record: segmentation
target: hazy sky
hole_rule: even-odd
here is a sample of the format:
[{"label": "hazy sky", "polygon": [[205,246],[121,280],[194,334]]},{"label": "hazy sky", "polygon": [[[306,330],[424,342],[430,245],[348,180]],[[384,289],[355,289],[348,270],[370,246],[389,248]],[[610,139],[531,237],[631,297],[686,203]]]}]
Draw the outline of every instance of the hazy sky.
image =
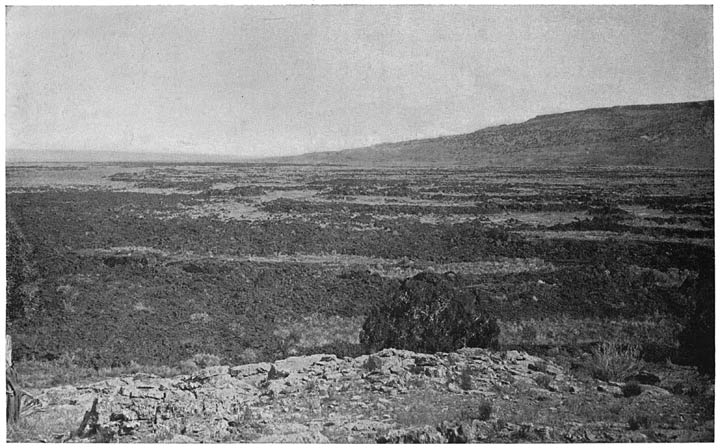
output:
[{"label": "hazy sky", "polygon": [[712,6],[433,6],[417,6],[135,7],[41,7],[13,7],[6,19],[6,143],[9,148],[213,153],[254,156],[291,154],[474,131],[488,125],[526,120],[538,114],[615,105],[713,99]]}]

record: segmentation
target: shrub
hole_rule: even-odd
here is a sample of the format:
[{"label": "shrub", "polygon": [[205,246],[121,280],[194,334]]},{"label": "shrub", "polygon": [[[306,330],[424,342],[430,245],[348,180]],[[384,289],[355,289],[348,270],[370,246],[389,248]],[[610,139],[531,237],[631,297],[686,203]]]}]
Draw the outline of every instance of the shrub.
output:
[{"label": "shrub", "polygon": [[221,359],[219,356],[211,354],[203,353],[195,354],[192,359],[201,369],[207,367],[220,365]]},{"label": "shrub", "polygon": [[634,344],[625,344],[615,341],[607,341],[592,350],[592,357],[590,361],[590,370],[593,377],[605,381],[619,381],[637,372],[640,368],[640,350],[638,346]]},{"label": "shrub", "polygon": [[463,420],[476,420],[485,421],[489,420],[493,412],[493,406],[491,401],[484,399],[479,402],[476,408],[466,408],[461,411],[459,417]]},{"label": "shrub", "polygon": [[689,362],[696,365],[702,373],[714,374],[715,368],[715,304],[714,281],[714,269],[702,269],[697,279],[687,279],[680,288],[680,292],[690,298],[691,309],[685,323],[684,329],[679,336],[680,348],[682,357]]},{"label": "shrub", "polygon": [[550,375],[546,374],[541,374],[534,378],[535,381],[537,385],[545,389],[548,389],[553,379],[554,378]]},{"label": "shrub", "polygon": [[631,381],[624,384],[621,388],[623,395],[627,398],[639,395],[642,393],[642,387],[637,381]]},{"label": "shrub", "polygon": [[193,355],[192,359],[184,360],[179,363],[180,370],[184,373],[192,373],[199,369],[203,369],[207,367],[220,365],[221,358],[212,354],[200,353]]},{"label": "shrub", "polygon": [[379,350],[385,348],[397,348],[427,353],[450,352],[465,346],[476,347],[487,347],[496,346],[499,333],[499,326],[495,320],[481,312],[472,293],[457,286],[457,281],[454,275],[428,273],[424,272],[405,280],[392,294],[390,300],[373,308],[364,323],[360,338],[360,342],[371,350]]},{"label": "shrub", "polygon": [[478,412],[477,419],[483,421],[488,421],[491,416],[493,411],[493,407],[491,402],[486,400],[482,400],[478,407]]},{"label": "shrub", "polygon": [[259,357],[257,350],[250,348],[245,348],[239,357],[239,363],[244,364],[254,363],[258,361]]},{"label": "shrub", "polygon": [[364,368],[370,371],[378,371],[382,369],[382,361],[379,357],[372,355],[370,355],[366,361],[364,365]]},{"label": "shrub", "polygon": [[528,324],[523,326],[521,333],[521,337],[523,342],[528,343],[533,343],[537,340],[538,332],[535,326],[531,324]]},{"label": "shrub", "polygon": [[198,366],[191,360],[187,359],[189,360],[184,360],[179,362],[178,366],[182,374],[189,374],[193,373],[198,370]]},{"label": "shrub", "polygon": [[651,427],[652,421],[649,415],[643,414],[635,415],[631,416],[628,420],[628,425],[630,430],[637,430],[641,428],[641,427],[647,429]]},{"label": "shrub", "polygon": [[472,372],[471,367],[467,366],[462,369],[460,376],[460,385],[461,389],[466,390],[470,390],[474,389],[474,384],[472,376]]}]

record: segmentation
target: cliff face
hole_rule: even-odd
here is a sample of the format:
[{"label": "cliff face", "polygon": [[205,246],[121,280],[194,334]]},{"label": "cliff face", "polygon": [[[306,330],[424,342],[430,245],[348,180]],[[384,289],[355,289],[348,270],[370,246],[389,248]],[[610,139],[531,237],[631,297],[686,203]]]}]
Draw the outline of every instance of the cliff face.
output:
[{"label": "cliff face", "polygon": [[357,165],[443,165],[526,167],[576,166],[623,166],[632,165],[656,167],[712,167],[713,159],[714,101],[603,108],[539,116],[523,123],[486,128],[472,133],[447,137],[383,144],[372,147],[302,155],[281,160],[302,163],[343,163]]}]

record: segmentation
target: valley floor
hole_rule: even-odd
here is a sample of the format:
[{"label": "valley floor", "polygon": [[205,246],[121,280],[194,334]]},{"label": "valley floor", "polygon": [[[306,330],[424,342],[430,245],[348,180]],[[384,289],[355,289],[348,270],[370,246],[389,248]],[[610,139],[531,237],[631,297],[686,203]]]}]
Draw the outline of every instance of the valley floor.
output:
[{"label": "valley floor", "polygon": [[[695,368],[704,353],[713,353],[713,342],[702,339],[688,350],[688,329],[714,327],[714,314],[703,314],[703,298],[714,296],[714,199],[712,170],[639,169],[517,169],[363,168],[258,164],[51,164],[7,166],[8,330],[14,341],[14,360],[24,387],[36,394],[55,421],[76,424],[96,396],[106,419],[112,402],[137,408],[135,413],[112,421],[117,430],[125,421],[140,425],[126,434],[112,433],[123,440],[161,440],[181,430],[173,425],[165,436],[156,418],[149,428],[140,403],[145,392],[163,389],[163,397],[200,391],[214,381],[240,381],[227,366],[256,365],[241,401],[247,408],[223,411],[220,433],[195,435],[187,424],[184,435],[195,440],[252,440],[288,432],[339,441],[410,440],[414,437],[451,438],[459,431],[477,440],[622,441],[707,441],[712,433],[714,391]],[[375,373],[362,366],[369,353],[358,341],[369,310],[389,299],[403,279],[425,272],[454,272],[457,287],[473,292],[477,305],[500,322],[500,351],[476,359],[463,354],[434,357],[439,377],[408,371],[423,355],[382,352],[389,365],[402,364],[394,371]],[[621,384],[605,383],[582,373],[594,348],[607,341],[638,346],[647,369],[660,379],[635,397],[622,397]],[[267,394],[280,380],[259,386],[274,361],[321,353],[334,355],[325,367],[306,366],[300,392]],[[465,365],[476,382],[498,364],[517,382],[505,376],[479,388],[452,388]],[[35,415],[36,424],[8,435],[12,439],[54,440],[55,434],[38,435],[46,421]],[[536,356],[546,358],[557,372],[537,383],[539,371],[525,371]],[[486,398],[493,406],[492,418],[478,419],[472,408]],[[426,433],[402,433],[417,421],[430,426]],[[143,373],[156,375],[145,389],[137,384]],[[167,403],[170,421],[186,414]],[[342,375],[322,379],[329,364]],[[414,415],[431,405],[438,415]],[[108,377],[107,386],[81,386]],[[132,372],[138,379],[117,378]]]}]

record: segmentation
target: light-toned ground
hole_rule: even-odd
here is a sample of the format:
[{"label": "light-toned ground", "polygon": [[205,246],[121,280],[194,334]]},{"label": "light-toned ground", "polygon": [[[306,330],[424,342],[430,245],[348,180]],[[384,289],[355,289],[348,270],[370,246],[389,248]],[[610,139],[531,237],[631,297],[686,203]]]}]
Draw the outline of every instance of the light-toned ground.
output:
[{"label": "light-toned ground", "polygon": [[612,239],[632,241],[661,242],[688,243],[708,247],[714,247],[714,239],[708,238],[691,238],[655,237],[647,235],[626,232],[621,234],[615,232],[594,230],[590,231],[579,231],[575,230],[561,231],[535,230],[512,231],[526,238],[545,239],[569,239],[599,241]]},{"label": "light-toned ground", "polygon": [[[28,390],[36,399],[36,405],[24,414],[19,424],[10,426],[6,440],[15,442],[114,441],[149,443],[163,442],[358,443],[395,442],[546,442],[707,442],[713,440],[714,422],[708,407],[715,393],[710,381],[689,369],[671,365],[642,366],[629,358],[628,371],[649,368],[660,382],[637,386],[637,395],[625,396],[625,381],[604,381],[588,377],[577,377],[562,365],[518,351],[492,352],[480,349],[462,349],[455,353],[422,354],[388,348],[374,355],[340,359],[332,355],[317,355],[230,367],[214,365],[187,375],[163,378],[141,372],[85,385]],[[80,426],[84,414],[95,409],[91,426]],[[679,388],[675,385],[679,377],[686,383]],[[683,391],[693,389],[694,398]]]}]

